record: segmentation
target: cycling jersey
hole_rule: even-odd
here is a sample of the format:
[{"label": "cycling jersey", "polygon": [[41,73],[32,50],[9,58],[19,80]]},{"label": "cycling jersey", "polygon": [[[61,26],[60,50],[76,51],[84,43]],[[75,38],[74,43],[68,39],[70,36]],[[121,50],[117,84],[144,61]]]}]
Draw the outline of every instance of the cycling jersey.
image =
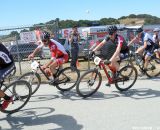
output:
[{"label": "cycling jersey", "polygon": [[124,38],[120,35],[117,34],[115,40],[114,41],[112,40],[108,37],[107,36],[104,40],[106,41],[106,43],[102,48],[102,55],[104,59],[108,59],[108,60],[112,57],[115,52],[118,45],[120,44],[121,49],[121,53],[126,53],[128,50],[127,43],[126,43]]},{"label": "cycling jersey", "polygon": [[0,43],[0,69],[6,68],[7,67],[11,65],[14,61],[13,62],[13,57],[12,56],[4,45]]},{"label": "cycling jersey", "polygon": [[145,49],[147,53],[145,53],[149,56],[151,56],[155,50],[156,49],[158,48],[157,44],[155,44],[154,39],[151,37],[152,36],[147,33],[143,32],[141,36],[142,43],[144,44],[145,41],[147,43],[147,47]]},{"label": "cycling jersey", "polygon": [[147,42],[147,46],[149,46],[154,45],[154,41],[152,37],[150,37],[152,36],[147,33],[143,32],[141,38],[141,39],[144,44],[145,40]]},{"label": "cycling jersey", "polygon": [[[51,53],[51,59],[56,60],[58,64],[63,64],[63,63],[68,61],[68,54],[65,50],[65,49],[62,44],[61,44],[53,39],[50,39],[50,41],[48,45]],[[42,44],[37,47],[40,48],[41,48],[45,45],[43,44]]]}]

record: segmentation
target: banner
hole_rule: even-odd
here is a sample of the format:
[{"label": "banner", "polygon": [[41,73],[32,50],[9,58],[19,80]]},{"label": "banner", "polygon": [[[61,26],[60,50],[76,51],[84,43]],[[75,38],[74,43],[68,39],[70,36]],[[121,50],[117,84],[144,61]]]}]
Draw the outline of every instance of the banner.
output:
[{"label": "banner", "polygon": [[36,42],[37,41],[35,32],[33,31],[29,31],[31,32],[22,32],[20,33],[20,37],[21,41],[25,43]]}]

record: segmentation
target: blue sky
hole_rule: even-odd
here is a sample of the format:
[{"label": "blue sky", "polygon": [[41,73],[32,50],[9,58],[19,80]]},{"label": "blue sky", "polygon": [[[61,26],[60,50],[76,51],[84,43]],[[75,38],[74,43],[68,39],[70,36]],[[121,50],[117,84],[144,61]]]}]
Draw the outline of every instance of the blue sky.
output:
[{"label": "blue sky", "polygon": [[114,18],[118,18],[122,16],[126,16],[130,14],[149,14],[160,17],[160,0],[152,0],[154,1],[148,0],[1,0],[0,3],[0,20],[0,27],[20,26],[21,25],[29,25],[46,22],[52,20],[56,18],[60,18],[60,20],[64,20],[68,19],[77,20],[83,19],[84,20],[88,19],[89,20],[98,20],[102,18],[106,18],[110,17]]}]

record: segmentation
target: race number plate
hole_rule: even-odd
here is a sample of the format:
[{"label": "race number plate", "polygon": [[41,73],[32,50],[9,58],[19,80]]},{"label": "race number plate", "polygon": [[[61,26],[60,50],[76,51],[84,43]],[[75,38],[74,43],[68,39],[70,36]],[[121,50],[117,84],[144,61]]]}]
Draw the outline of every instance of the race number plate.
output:
[{"label": "race number plate", "polygon": [[101,63],[101,58],[97,57],[94,58],[94,63],[97,65],[99,65],[100,61]]},{"label": "race number plate", "polygon": [[37,70],[38,66],[39,68],[39,63],[37,61],[33,61],[35,62],[32,62],[31,67],[32,70]]}]

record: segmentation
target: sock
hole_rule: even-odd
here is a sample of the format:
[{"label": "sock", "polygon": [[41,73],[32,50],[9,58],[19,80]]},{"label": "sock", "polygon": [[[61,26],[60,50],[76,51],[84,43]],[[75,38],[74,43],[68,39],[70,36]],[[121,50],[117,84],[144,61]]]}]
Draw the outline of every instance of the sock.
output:
[{"label": "sock", "polygon": [[10,100],[10,97],[9,96],[5,94],[4,99],[6,100]]}]

